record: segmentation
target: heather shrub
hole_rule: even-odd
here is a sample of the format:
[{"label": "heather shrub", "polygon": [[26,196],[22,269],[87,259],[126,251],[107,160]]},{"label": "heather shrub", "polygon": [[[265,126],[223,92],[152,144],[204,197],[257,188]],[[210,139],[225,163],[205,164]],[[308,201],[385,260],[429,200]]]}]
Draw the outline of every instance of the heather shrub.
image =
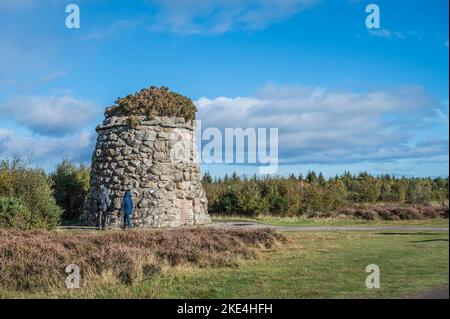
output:
[{"label": "heather shrub", "polygon": [[360,218],[366,220],[375,220],[379,218],[378,214],[376,211],[370,210],[359,209],[355,211],[354,217]]},{"label": "heather shrub", "polygon": [[139,118],[135,116],[129,116],[127,119],[128,124],[131,128],[135,129],[141,124]]},{"label": "heather shrub", "polygon": [[51,186],[51,181],[43,170],[25,165],[24,163],[17,159],[13,160],[2,160],[0,163],[0,196],[19,199],[30,213],[33,227],[46,228],[51,228],[56,226],[59,222],[62,210],[56,203]]},{"label": "heather shrub", "polygon": [[151,279],[166,270],[179,265],[195,267],[235,267],[240,259],[258,258],[260,249],[270,249],[286,240],[283,236],[269,230],[226,230],[202,228],[198,229],[175,229],[177,230],[115,232],[102,234],[96,233],[68,233],[48,231],[40,231],[0,230],[0,288],[20,291],[53,289],[64,286],[66,276],[65,269],[70,263],[80,266],[82,285],[102,275],[109,274],[122,283],[130,285],[138,281]]},{"label": "heather shrub", "polygon": [[444,218],[449,218],[449,206],[447,205],[448,206],[444,206],[440,212],[440,216]]},{"label": "heather shrub", "polygon": [[407,220],[422,219],[423,215],[419,212],[419,210],[413,207],[397,207],[399,208],[394,208],[391,212],[392,214],[396,216],[401,220]]},{"label": "heather shrub", "polygon": [[438,217],[444,218],[448,218],[449,216],[449,207],[448,205],[445,205],[441,206],[423,206],[422,209],[422,213],[425,218],[440,218]]},{"label": "heather shrub", "polygon": [[152,86],[144,89],[134,94],[122,98],[118,98],[113,106],[110,107],[105,110],[105,117],[118,116],[146,116],[150,118],[157,116],[182,117],[186,120],[195,120],[195,114],[197,110],[190,98],[171,91],[166,87],[157,88],[157,87]]},{"label": "heather shrub", "polygon": [[342,209],[336,212],[335,214],[338,215],[350,216],[351,217],[356,215],[356,209],[352,208],[346,208]]},{"label": "heather shrub", "polygon": [[400,220],[399,216],[392,214],[392,213],[390,208],[386,208],[380,209],[375,208],[375,209],[377,212],[380,219],[385,220]]}]

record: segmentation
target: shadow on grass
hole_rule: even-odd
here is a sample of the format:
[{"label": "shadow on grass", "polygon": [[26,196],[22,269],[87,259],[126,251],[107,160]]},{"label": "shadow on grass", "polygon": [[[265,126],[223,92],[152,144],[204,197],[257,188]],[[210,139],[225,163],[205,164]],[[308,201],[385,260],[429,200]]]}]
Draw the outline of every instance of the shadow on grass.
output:
[{"label": "shadow on grass", "polygon": [[429,240],[413,241],[409,243],[419,243],[434,242],[442,241],[445,242],[449,242],[449,239],[429,239]]},{"label": "shadow on grass", "polygon": [[378,235],[420,235],[435,236],[439,236],[443,235],[438,233],[418,232],[383,232],[381,233],[375,233]]}]

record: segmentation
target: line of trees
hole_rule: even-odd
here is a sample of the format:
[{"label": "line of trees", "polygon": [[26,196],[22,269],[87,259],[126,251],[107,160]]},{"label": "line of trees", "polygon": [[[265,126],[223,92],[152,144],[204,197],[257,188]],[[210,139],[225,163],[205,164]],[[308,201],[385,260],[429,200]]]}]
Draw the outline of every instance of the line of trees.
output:
[{"label": "line of trees", "polygon": [[30,163],[26,163],[17,158],[11,160],[0,160],[0,227],[11,227],[24,229],[39,228],[54,228],[63,220],[78,219],[82,213],[85,200],[89,187],[89,168],[83,165],[76,165],[66,160],[62,161],[50,175],[40,168],[33,167]]},{"label": "line of trees", "polygon": [[263,215],[292,216],[308,215],[314,212],[328,212],[341,208],[359,206],[363,204],[388,203],[405,204],[424,204],[435,203],[448,206],[449,182],[448,178],[429,178],[397,177],[389,175],[374,176],[364,173],[354,175],[347,172],[341,175],[326,179],[322,174],[311,171],[305,176],[271,177],[256,178],[239,177],[234,172],[232,176],[213,179],[209,173],[205,173],[202,181],[208,197],[210,213],[217,214],[253,216]]},{"label": "line of trees", "polygon": [[64,160],[57,165],[54,172],[50,176],[52,187],[57,204],[63,209],[62,220],[77,220],[82,215],[85,201],[89,190],[90,168],[82,164],[76,165],[67,160]]},{"label": "line of trees", "polygon": [[12,160],[0,160],[0,227],[10,227],[27,229],[32,228],[53,228],[58,224],[63,211],[56,201],[54,196],[51,182],[48,176],[43,170],[32,167],[18,159]]},{"label": "line of trees", "polygon": [[[379,203],[412,204],[423,204],[436,203],[448,209],[449,183],[448,178],[424,178],[396,177],[388,175],[374,176],[364,173],[353,175],[349,173],[326,179],[322,174],[311,171],[306,176],[272,177],[239,177],[235,172],[230,176],[213,179],[208,172],[204,174],[202,182],[209,201],[209,212],[213,214],[253,216],[264,215],[287,216],[308,216],[318,212],[329,212],[342,208],[348,208]],[[76,165],[66,160],[57,165],[53,173],[47,174],[41,169],[33,167],[19,159],[0,160],[0,227],[35,228],[53,228],[62,221],[76,220],[82,215],[85,200],[89,190],[89,168],[81,164]]]}]

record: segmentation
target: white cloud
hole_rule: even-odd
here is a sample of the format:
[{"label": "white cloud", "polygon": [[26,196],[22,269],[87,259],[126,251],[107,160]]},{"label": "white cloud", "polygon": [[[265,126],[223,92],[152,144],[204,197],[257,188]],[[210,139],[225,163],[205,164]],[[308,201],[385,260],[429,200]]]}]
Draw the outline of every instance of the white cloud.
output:
[{"label": "white cloud", "polygon": [[[29,96],[12,99],[4,103],[0,108],[2,119],[12,123],[6,128],[0,128],[0,158],[18,156],[25,158],[29,157],[40,166],[51,170],[55,164],[65,158],[75,161],[88,162],[91,156],[95,141],[95,134],[93,127],[101,110],[95,104],[68,96],[56,97]],[[30,132],[20,129],[20,126],[27,128]]]},{"label": "white cloud", "polygon": [[387,29],[371,29],[367,31],[371,37],[379,37],[389,39],[395,39],[404,40],[411,39],[417,41],[421,41],[422,39],[420,32],[412,30],[400,31],[391,30]]},{"label": "white cloud", "polygon": [[19,156],[23,158],[31,157],[33,161],[46,168],[52,168],[55,164],[59,162],[64,158],[79,162],[84,162],[88,161],[91,155],[95,141],[95,134],[83,132],[72,136],[62,137],[51,137],[19,135],[14,132],[0,128],[0,158],[15,156]]},{"label": "white cloud", "polygon": [[399,158],[413,158],[448,152],[445,141],[435,140],[427,144],[415,143],[410,142],[413,135],[423,123],[425,117],[435,116],[432,106],[434,102],[421,88],[415,87],[404,88],[393,91],[377,91],[365,93],[356,92],[333,92],[318,88],[295,87],[268,85],[254,97],[220,97],[212,99],[203,97],[195,102],[199,110],[198,117],[202,122],[202,127],[240,127],[244,128],[251,127],[279,127],[280,163],[300,163],[349,162],[368,160],[389,160]]},{"label": "white cloud", "polygon": [[127,20],[121,19],[114,22],[110,25],[100,29],[96,31],[91,32],[80,38],[83,41],[98,40],[115,36],[119,35],[122,31],[133,28],[141,24],[141,20]]},{"label": "white cloud", "polygon": [[235,0],[233,1],[225,0],[150,0],[147,2],[157,5],[159,13],[156,17],[156,23],[149,29],[156,31],[169,32],[187,34],[220,34],[235,30],[258,30],[263,29],[270,24],[292,17],[300,11],[315,4],[319,0]]},{"label": "white cloud", "polygon": [[436,117],[431,120],[436,120],[444,122],[448,127],[449,121],[449,100],[447,97],[447,99],[441,102],[441,107],[435,109]]},{"label": "white cloud", "polygon": [[372,29],[368,31],[371,36],[373,36],[385,38],[392,38],[393,34],[390,30],[386,29]]},{"label": "white cloud", "polygon": [[12,131],[6,129],[0,128],[0,140],[4,139],[8,137],[9,137],[14,134]]},{"label": "white cloud", "polygon": [[94,103],[73,98],[69,96],[56,97],[28,96],[26,97],[14,98],[4,103],[0,108],[0,112],[10,117],[17,123],[29,129],[35,133],[45,135],[64,135],[80,131],[84,127],[92,122],[101,111]]},{"label": "white cloud", "polygon": [[[32,9],[38,6],[61,6],[61,0],[0,0],[0,9],[15,10],[15,11]],[[85,1],[86,0],[77,0],[77,4],[78,3]],[[66,5],[70,3],[68,1]]]},{"label": "white cloud", "polygon": [[0,0],[0,9],[12,9],[14,10],[28,8],[32,7],[37,1],[35,0]]}]

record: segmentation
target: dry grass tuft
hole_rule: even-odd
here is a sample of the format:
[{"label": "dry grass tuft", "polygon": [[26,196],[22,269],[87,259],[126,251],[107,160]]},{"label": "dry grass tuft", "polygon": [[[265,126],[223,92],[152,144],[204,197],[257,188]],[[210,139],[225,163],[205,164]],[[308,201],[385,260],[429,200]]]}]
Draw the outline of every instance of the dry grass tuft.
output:
[{"label": "dry grass tuft", "polygon": [[66,276],[65,269],[70,263],[80,266],[82,279],[98,277],[111,278],[126,284],[131,284],[136,281],[150,278],[160,273],[163,267],[173,267],[183,265],[198,267],[235,267],[240,259],[256,258],[260,249],[268,249],[285,240],[283,236],[269,230],[222,230],[206,229],[185,229],[158,231],[147,231],[137,230],[126,232],[112,232],[103,234],[93,233],[69,233],[42,231],[0,230],[0,283],[3,288],[22,291],[53,289],[64,286]]}]

